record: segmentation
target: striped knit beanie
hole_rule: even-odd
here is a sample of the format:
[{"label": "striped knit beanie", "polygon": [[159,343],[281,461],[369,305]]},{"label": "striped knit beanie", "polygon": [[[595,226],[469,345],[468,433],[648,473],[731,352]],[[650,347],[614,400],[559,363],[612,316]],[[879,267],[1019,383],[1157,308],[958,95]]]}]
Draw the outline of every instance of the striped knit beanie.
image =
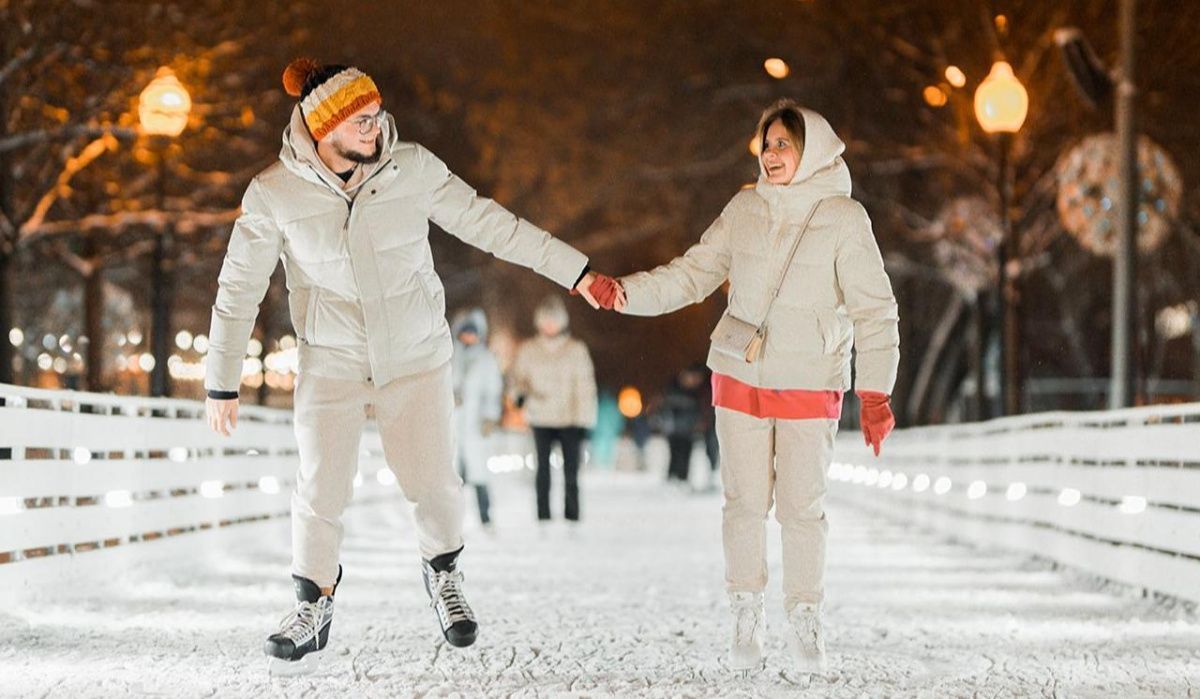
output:
[{"label": "striped knit beanie", "polygon": [[289,64],[283,74],[284,87],[291,96],[300,98],[300,107],[309,131],[315,140],[320,140],[357,111],[372,103],[382,103],[382,97],[374,81],[367,75],[353,67],[333,65],[323,67],[311,59],[301,58]]}]

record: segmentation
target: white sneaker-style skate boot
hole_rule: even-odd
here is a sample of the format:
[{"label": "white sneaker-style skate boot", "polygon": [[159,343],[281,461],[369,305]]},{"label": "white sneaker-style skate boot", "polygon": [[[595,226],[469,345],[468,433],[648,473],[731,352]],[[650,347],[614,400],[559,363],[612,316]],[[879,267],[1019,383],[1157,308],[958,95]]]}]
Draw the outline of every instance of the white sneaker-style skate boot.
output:
[{"label": "white sneaker-style skate boot", "polygon": [[728,657],[728,668],[744,675],[763,667],[763,646],[765,630],[764,595],[760,592],[730,592],[731,611],[734,617],[732,636]]},{"label": "white sneaker-style skate boot", "polygon": [[789,652],[796,670],[801,673],[823,673],[827,668],[824,632],[819,605],[800,604],[788,612],[789,630],[787,638]]}]

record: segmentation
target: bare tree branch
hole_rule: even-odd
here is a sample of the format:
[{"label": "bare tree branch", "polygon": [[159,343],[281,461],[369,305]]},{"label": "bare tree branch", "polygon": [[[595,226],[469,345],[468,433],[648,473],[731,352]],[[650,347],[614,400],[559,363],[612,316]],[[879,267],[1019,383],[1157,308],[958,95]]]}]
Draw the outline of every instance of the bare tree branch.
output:
[{"label": "bare tree branch", "polygon": [[8,78],[35,56],[35,51],[33,47],[29,47],[13,56],[0,70],[0,87],[9,79]]},{"label": "bare tree branch", "polygon": [[133,139],[138,136],[138,132],[133,129],[111,126],[101,126],[86,124],[73,124],[54,129],[43,129],[11,135],[0,140],[0,154],[20,148],[61,139],[68,139],[82,136],[93,138],[109,135],[120,138]]},{"label": "bare tree branch", "polygon": [[141,211],[91,215],[75,220],[46,222],[35,228],[22,229],[21,238],[23,244],[38,238],[73,233],[85,233],[96,230],[118,232],[134,226],[146,226],[163,229],[169,224],[174,224],[182,233],[201,228],[216,227],[231,225],[236,219],[239,213],[238,209],[222,211],[209,211],[180,213],[168,211]]}]

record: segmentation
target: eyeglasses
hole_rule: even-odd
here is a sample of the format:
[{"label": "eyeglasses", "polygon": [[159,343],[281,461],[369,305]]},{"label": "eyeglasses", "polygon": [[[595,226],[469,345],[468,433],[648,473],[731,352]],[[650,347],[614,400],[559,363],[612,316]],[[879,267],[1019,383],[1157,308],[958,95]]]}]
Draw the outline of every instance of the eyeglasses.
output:
[{"label": "eyeglasses", "polygon": [[364,116],[353,119],[352,122],[357,128],[359,135],[365,135],[371,132],[375,127],[382,128],[387,116],[387,112],[382,109],[373,116]]}]

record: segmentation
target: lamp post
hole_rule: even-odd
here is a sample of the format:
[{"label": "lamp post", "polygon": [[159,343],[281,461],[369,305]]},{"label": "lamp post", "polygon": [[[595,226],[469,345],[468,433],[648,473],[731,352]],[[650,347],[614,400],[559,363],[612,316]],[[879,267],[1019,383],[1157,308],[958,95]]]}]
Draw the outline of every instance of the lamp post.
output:
[{"label": "lamp post", "polygon": [[[170,139],[179,136],[186,127],[191,107],[190,95],[169,68],[160,67],[154,78],[139,95],[139,118],[142,132],[154,140],[157,152],[156,205],[160,213],[165,211],[166,160]],[[151,352],[155,360],[150,379],[151,396],[166,396],[170,393],[168,367],[172,338],[170,326],[172,283],[167,266],[167,259],[173,239],[173,223],[164,215],[163,227],[156,239],[153,262],[152,286],[153,304],[152,309]]]},{"label": "lamp post", "polygon": [[1109,408],[1114,410],[1135,405],[1138,393],[1137,369],[1139,344],[1137,340],[1135,283],[1137,277],[1139,189],[1136,124],[1136,20],[1137,0],[1120,0],[1118,7],[1118,28],[1120,55],[1118,66],[1110,72],[1097,56],[1080,31],[1072,26],[1055,31],[1055,38],[1069,73],[1080,93],[1093,109],[1115,94],[1114,108],[1119,154],[1118,192],[1115,196],[1117,243],[1114,253]]},{"label": "lamp post", "polygon": [[1020,385],[1018,297],[1016,281],[1009,278],[1007,267],[1010,260],[1017,259],[1019,250],[1011,219],[1012,179],[1008,161],[1012,135],[1019,131],[1028,114],[1028,94],[1007,62],[1001,60],[994,63],[989,74],[975,91],[974,104],[977,119],[985,132],[996,135],[999,150],[998,185],[1001,224],[1003,239],[998,251],[998,307],[1002,317],[999,325],[1002,375],[1001,380],[1001,404],[1003,414],[1015,414],[1020,411]]},{"label": "lamp post", "polygon": [[1137,298],[1136,293],[1137,240],[1139,197],[1135,100],[1136,0],[1121,0],[1119,8],[1121,60],[1117,85],[1116,125],[1120,146],[1120,195],[1118,199],[1119,225],[1118,249],[1114,258],[1114,277],[1112,347],[1112,368],[1110,386],[1109,408],[1114,410],[1135,405],[1137,395],[1136,364],[1137,332],[1136,315]]}]

